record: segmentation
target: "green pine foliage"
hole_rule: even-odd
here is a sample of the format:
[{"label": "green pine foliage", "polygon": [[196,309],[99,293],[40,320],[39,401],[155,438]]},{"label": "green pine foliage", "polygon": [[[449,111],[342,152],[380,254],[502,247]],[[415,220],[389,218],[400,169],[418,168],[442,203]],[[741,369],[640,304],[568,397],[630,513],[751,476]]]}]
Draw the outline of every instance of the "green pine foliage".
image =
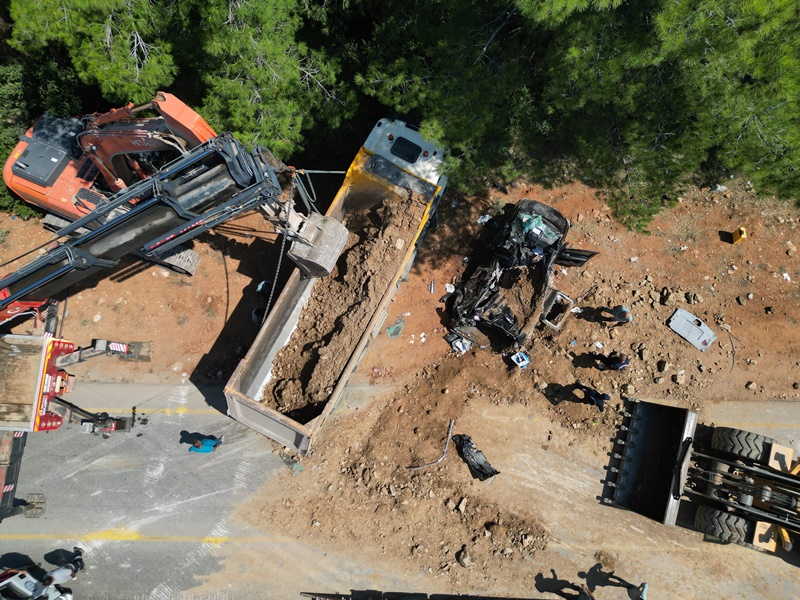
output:
[{"label": "green pine foliage", "polygon": [[[249,143],[265,144],[284,160],[309,144],[309,132],[325,132],[316,139],[336,139],[331,132],[364,128],[346,121],[358,113],[360,121],[395,115],[420,126],[422,132],[451,150],[447,166],[453,186],[473,192],[491,181],[524,178],[550,185],[577,179],[603,189],[618,218],[640,230],[689,183],[713,184],[732,174],[751,180],[758,191],[796,199],[799,194],[800,4],[792,0],[462,0],[349,0],[332,4],[296,0],[11,0],[12,44],[23,56],[15,66],[8,65],[0,100],[6,131],[32,121],[30,98],[20,110],[18,96],[31,94],[31,75],[41,78],[33,93],[41,107],[88,95],[93,83],[110,104],[148,101],[157,90],[168,88],[197,107],[218,131],[230,130]],[[53,56],[67,57],[73,66],[62,73],[46,72]],[[73,93],[78,77],[84,88]]]},{"label": "green pine foliage", "polygon": [[165,14],[160,4],[144,0],[41,0],[34,2],[23,0],[11,0],[11,15],[14,25],[11,43],[20,51],[33,54],[46,51],[51,44],[60,44],[66,48],[80,77],[88,84],[98,85],[106,99],[116,102],[144,102],[152,98],[155,90],[168,86],[174,79],[176,68],[172,58]]},{"label": "green pine foliage", "polygon": [[337,62],[322,51],[311,49],[297,39],[302,20],[295,0],[254,0],[244,3],[232,3],[227,0],[207,0],[200,9],[204,30],[203,46],[208,57],[203,78],[206,84],[206,94],[203,105],[203,113],[221,128],[235,132],[246,142],[267,145],[278,158],[286,158],[301,148],[305,133],[319,122],[336,127],[350,110],[352,96],[342,88],[337,78],[339,68]]}]

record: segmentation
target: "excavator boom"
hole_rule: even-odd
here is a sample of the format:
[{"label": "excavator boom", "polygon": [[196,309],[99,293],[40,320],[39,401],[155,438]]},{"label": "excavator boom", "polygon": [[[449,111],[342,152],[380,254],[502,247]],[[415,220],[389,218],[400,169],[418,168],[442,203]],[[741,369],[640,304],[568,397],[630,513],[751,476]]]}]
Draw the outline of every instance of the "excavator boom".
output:
[{"label": "excavator boom", "polygon": [[0,280],[0,323],[20,314],[20,308],[58,295],[72,285],[104,269],[113,268],[123,256],[133,253],[147,257],[163,252],[241,214],[267,204],[273,208],[272,212],[283,216],[286,226],[295,236],[288,253],[308,277],[326,276],[334,266],[347,238],[347,230],[336,220],[319,215],[300,218],[288,199],[281,201],[282,190],[274,170],[265,160],[261,148],[248,153],[230,134],[223,134],[189,152],[152,176],[121,191],[89,214],[60,230],[57,235],[65,240],[16,272]]}]

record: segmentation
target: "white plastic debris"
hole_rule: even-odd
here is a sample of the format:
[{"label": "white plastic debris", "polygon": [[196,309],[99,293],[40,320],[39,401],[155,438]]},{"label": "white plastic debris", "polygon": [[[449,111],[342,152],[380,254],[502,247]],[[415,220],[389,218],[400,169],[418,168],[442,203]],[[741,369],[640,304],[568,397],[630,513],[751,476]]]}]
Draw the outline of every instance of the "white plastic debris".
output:
[{"label": "white plastic debris", "polygon": [[565,276],[569,275],[568,274],[567,270],[565,268],[561,268],[563,269],[560,269],[561,273]]},{"label": "white plastic debris", "polygon": [[579,314],[583,312],[581,308],[576,306],[569,311],[572,313]]},{"label": "white plastic debris", "polygon": [[688,246],[680,246],[680,251],[684,251],[688,249]]},{"label": "white plastic debris", "polygon": [[784,279],[788,282],[792,281],[788,273],[785,272],[782,274]]},{"label": "white plastic debris", "polygon": [[491,215],[486,214],[481,216],[477,219],[478,224],[484,224],[491,220]]},{"label": "white plastic debris", "polygon": [[420,343],[425,343],[427,339],[426,333],[422,332],[419,337],[420,341]]},{"label": "white plastic debris", "polygon": [[445,289],[447,293],[453,293],[455,290],[455,286],[449,283],[445,284]]},{"label": "white plastic debris", "polygon": [[461,355],[469,351],[472,346],[471,342],[463,338],[457,338],[451,343],[451,347],[457,352]]},{"label": "white plastic debris", "polygon": [[603,345],[600,341],[595,341],[594,344],[595,347],[599,349],[603,349],[604,346]]},{"label": "white plastic debris", "polygon": [[630,262],[638,262],[638,256],[634,256],[630,258]]}]

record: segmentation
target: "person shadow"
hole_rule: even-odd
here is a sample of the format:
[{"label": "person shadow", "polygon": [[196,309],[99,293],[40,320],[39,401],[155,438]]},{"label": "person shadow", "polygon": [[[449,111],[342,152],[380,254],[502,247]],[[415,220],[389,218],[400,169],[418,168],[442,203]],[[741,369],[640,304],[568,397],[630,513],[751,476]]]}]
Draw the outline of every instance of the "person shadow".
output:
[{"label": "person shadow", "polygon": [[580,404],[587,403],[586,399],[577,393],[578,388],[576,384],[572,384],[564,385],[556,383],[548,383],[546,388],[542,392],[552,405],[556,406],[562,402],[566,401]]},{"label": "person shadow", "polygon": [[191,433],[186,430],[182,430],[180,433],[180,438],[179,443],[184,444],[193,445],[195,441],[200,441],[206,439],[218,439],[214,436],[205,434],[198,432],[191,432]]},{"label": "person shadow", "polygon": [[575,314],[578,319],[593,323],[606,323],[614,320],[610,313],[610,309],[601,305],[600,307],[580,307],[582,312]]},{"label": "person shadow", "polygon": [[[49,563],[55,567],[59,567],[66,564],[71,564],[75,560],[77,555],[74,551],[61,548],[59,549],[53,550],[44,555],[44,559]],[[42,576],[45,575],[43,571]]]},{"label": "person shadow", "polygon": [[545,577],[541,572],[535,575],[535,587],[538,592],[544,592],[556,594],[566,600],[586,600],[590,597],[583,591],[581,587],[565,579],[559,579],[555,570],[551,568],[550,571],[553,577]]},{"label": "person shadow", "polygon": [[25,570],[35,578],[41,581],[46,571],[40,564],[35,562],[29,555],[17,552],[8,552],[0,555],[0,570],[5,569],[18,569]]},{"label": "person shadow", "polygon": [[597,362],[596,353],[592,352],[586,352],[579,354],[570,351],[570,356],[572,359],[573,366],[576,368],[597,368],[598,364]]},{"label": "person shadow", "polygon": [[621,587],[627,589],[633,589],[637,586],[629,582],[616,575],[615,571],[605,572],[601,563],[597,563],[586,572],[579,572],[578,576],[586,580],[586,587],[592,592],[599,587]]}]

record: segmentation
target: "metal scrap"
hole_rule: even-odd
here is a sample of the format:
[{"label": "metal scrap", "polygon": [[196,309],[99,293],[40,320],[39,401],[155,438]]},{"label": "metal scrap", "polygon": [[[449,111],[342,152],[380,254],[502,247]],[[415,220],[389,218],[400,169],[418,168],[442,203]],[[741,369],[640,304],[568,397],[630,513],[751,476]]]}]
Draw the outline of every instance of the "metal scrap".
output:
[{"label": "metal scrap", "polygon": [[450,423],[445,446],[442,456],[438,459],[436,461],[415,467],[408,467],[409,470],[417,470],[431,466],[440,463],[446,456],[448,450],[453,428],[455,423],[455,419],[451,419]]}]

